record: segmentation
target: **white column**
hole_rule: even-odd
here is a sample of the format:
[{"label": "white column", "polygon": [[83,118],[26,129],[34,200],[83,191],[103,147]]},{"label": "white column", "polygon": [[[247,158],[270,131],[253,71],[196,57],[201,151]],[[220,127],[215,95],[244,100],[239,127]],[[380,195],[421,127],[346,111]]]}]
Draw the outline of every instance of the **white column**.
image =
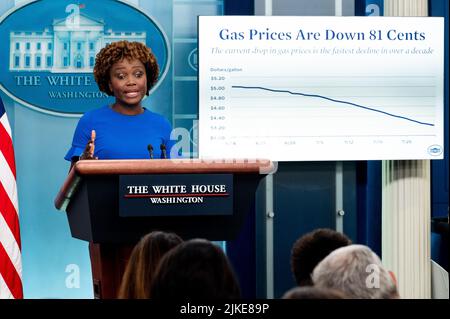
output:
[{"label": "white column", "polygon": [[[399,293],[402,298],[431,298],[430,232],[431,215],[430,166],[430,160],[410,160],[408,161],[383,161],[382,168],[382,256],[383,264],[397,275]],[[384,0],[384,16],[428,16],[427,0]]]}]

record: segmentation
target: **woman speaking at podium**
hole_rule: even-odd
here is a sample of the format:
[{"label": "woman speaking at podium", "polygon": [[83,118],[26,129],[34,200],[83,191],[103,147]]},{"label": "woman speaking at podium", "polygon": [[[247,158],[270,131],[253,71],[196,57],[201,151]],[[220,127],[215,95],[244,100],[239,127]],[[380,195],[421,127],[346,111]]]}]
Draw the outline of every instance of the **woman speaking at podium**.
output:
[{"label": "woman speaking at podium", "polygon": [[169,157],[172,144],[170,140],[171,125],[165,118],[143,107],[141,103],[145,95],[149,95],[149,90],[156,84],[159,74],[159,68],[155,57],[151,50],[143,44],[138,42],[119,41],[111,43],[105,47],[97,54],[94,69],[94,76],[100,91],[115,97],[115,102],[111,105],[106,105],[100,108],[86,112],[80,119],[75,131],[71,148],[66,154],[65,159],[73,163],[80,159],[133,159],[164,158]]}]

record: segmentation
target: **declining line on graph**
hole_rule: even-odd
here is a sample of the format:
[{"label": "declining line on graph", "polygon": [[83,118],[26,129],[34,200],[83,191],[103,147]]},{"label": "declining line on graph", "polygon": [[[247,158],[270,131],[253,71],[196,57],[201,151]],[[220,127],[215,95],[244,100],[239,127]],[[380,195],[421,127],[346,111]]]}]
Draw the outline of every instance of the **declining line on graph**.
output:
[{"label": "declining line on graph", "polygon": [[319,98],[327,100],[338,103],[346,104],[360,108],[379,113],[396,118],[398,118],[409,121],[419,124],[429,126],[434,126],[434,124],[420,121],[416,120],[403,116],[390,113],[365,106],[350,102],[346,101],[339,100],[323,96],[314,94],[310,94],[297,92],[293,92],[288,90],[280,90],[257,86],[232,86],[232,88],[245,89],[256,89],[268,91],[278,93],[287,93],[293,95],[298,95],[308,97]]}]

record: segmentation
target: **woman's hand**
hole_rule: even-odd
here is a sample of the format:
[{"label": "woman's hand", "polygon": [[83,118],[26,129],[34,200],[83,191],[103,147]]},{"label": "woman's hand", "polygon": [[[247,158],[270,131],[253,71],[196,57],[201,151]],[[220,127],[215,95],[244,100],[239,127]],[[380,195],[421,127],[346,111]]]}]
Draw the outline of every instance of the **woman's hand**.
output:
[{"label": "woman's hand", "polygon": [[91,133],[91,138],[88,142],[83,152],[80,157],[80,160],[98,159],[98,157],[94,157],[95,146],[95,142],[96,134],[95,130],[92,130]]}]

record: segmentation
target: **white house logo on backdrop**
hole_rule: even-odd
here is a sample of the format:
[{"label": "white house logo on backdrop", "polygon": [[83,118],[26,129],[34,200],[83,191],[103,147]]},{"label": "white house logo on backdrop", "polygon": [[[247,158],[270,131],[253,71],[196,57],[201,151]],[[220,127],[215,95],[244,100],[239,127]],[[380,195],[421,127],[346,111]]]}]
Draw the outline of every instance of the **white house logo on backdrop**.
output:
[{"label": "white house logo on backdrop", "polygon": [[188,63],[191,68],[195,71],[199,70],[198,69],[198,52],[197,47],[190,52],[190,53],[188,57]]},{"label": "white house logo on backdrop", "polygon": [[146,40],[146,34],[144,31],[136,32],[116,32],[111,29],[105,31],[105,23],[101,20],[97,20],[84,14],[80,14],[72,19],[77,22],[76,26],[69,24],[67,18],[57,19],[53,22],[51,30],[45,29],[39,32],[13,31],[10,34],[10,71],[49,71],[53,73],[58,72],[64,73],[71,72],[92,72],[95,61],[95,57],[102,47],[112,42],[123,40],[137,41],[145,44]]},{"label": "white house logo on backdrop", "polygon": [[9,50],[0,51],[0,88],[21,104],[47,113],[70,116],[77,116],[89,110],[109,102],[109,97],[98,89],[92,74],[96,55],[104,46],[112,42],[122,40],[137,41],[148,45],[156,56],[161,70],[160,82],[167,73],[169,65],[169,46],[167,37],[155,21],[132,5],[115,0],[87,0],[80,4],[74,4],[72,0],[53,1],[49,0],[41,0],[25,4],[0,17],[0,40],[4,43],[9,43]]}]

